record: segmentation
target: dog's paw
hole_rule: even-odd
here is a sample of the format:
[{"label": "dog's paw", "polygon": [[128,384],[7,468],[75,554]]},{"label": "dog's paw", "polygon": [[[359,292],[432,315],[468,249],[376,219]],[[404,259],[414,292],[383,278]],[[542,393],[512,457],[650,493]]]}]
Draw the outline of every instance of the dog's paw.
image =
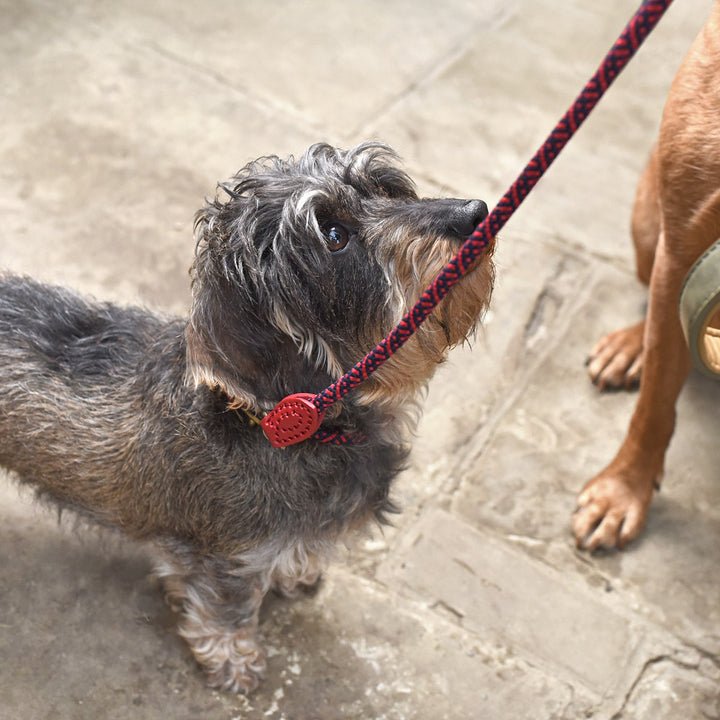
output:
[{"label": "dog's paw", "polygon": [[588,373],[593,383],[602,391],[609,389],[632,389],[638,386],[641,374],[644,326],[644,321],[635,325],[610,333],[602,338],[592,350],[587,360]]},{"label": "dog's paw", "polygon": [[241,632],[216,637],[207,638],[205,642],[191,646],[196,658],[206,672],[208,684],[211,687],[234,693],[249,693],[256,689],[265,674],[266,662],[264,650],[253,640]]},{"label": "dog's paw", "polygon": [[275,570],[271,577],[271,589],[280,596],[292,599],[303,595],[313,595],[317,590],[322,577],[323,563],[322,559],[312,553],[302,557],[302,562],[287,564]]},{"label": "dog's paw", "polygon": [[278,595],[290,599],[294,599],[303,596],[311,596],[316,593],[320,585],[322,578],[322,572],[318,569],[299,578],[280,575],[274,576],[272,582],[272,590]]},{"label": "dog's paw", "polygon": [[602,473],[586,484],[578,497],[577,508],[572,519],[572,528],[578,548],[585,549],[591,552],[601,548],[610,549],[616,548],[621,549],[630,541],[637,537],[643,529],[653,492],[653,482],[646,479],[631,481],[618,474]]}]

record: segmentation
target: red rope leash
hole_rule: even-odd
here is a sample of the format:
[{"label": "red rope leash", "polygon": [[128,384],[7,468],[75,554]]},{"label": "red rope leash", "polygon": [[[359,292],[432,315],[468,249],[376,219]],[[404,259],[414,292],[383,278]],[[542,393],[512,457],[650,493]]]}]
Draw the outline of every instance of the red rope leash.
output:
[{"label": "red rope leash", "polygon": [[[673,0],[645,0],[607,54],[602,63],[545,141],[489,215],[474,231],[429,287],[424,291],[419,300],[390,333],[356,365],[330,386],[316,395],[301,393],[285,397],[260,423],[273,446],[281,447],[303,441],[316,434],[326,410],[365,380],[385,362],[408,340],[455,284],[461,279],[504,226],[578,129],[615,79],[627,64],[670,5]],[[325,434],[319,440],[339,444],[345,444],[351,441],[341,433]]]}]

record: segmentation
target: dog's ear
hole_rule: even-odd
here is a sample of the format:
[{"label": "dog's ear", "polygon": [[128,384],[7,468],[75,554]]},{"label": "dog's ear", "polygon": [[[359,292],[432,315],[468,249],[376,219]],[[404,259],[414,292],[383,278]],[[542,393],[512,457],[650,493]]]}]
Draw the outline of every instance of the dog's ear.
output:
[{"label": "dog's ear", "polygon": [[254,234],[268,232],[258,227],[254,201],[234,193],[228,202],[210,202],[197,216],[195,226],[197,244],[195,260],[191,271],[193,298],[190,316],[186,331],[187,381],[196,386],[203,385],[223,391],[235,407],[268,409],[287,394],[300,391],[316,392],[331,381],[327,368],[319,367],[314,355],[300,351],[291,326],[278,309],[279,294],[267,286],[269,271],[263,264],[262,253]]},{"label": "dog's ear", "polygon": [[269,362],[263,362],[257,350],[264,345],[272,345],[272,340],[248,310],[241,279],[236,276],[243,273],[237,258],[231,261],[230,229],[226,220],[224,207],[215,200],[198,213],[195,224],[197,245],[195,260],[191,269],[192,283],[192,303],[189,321],[185,329],[187,366],[185,379],[196,388],[203,385],[226,394],[233,406],[257,409],[270,401],[269,387],[259,379],[269,369]]},{"label": "dog's ear", "polygon": [[252,367],[243,368],[237,356],[233,359],[229,355],[237,355],[222,348],[226,344],[217,336],[213,325],[206,326],[207,312],[204,308],[204,301],[196,299],[185,331],[186,345],[186,381],[197,388],[204,385],[213,390],[219,390],[228,396],[233,407],[251,409],[259,408],[261,403],[255,392],[251,390]]},{"label": "dog's ear", "polygon": [[196,276],[194,281],[193,302],[190,318],[185,330],[186,344],[186,380],[196,387],[202,385],[222,391],[228,398],[231,407],[268,411],[283,397],[297,391],[318,392],[333,380],[327,372],[317,367],[307,356],[300,352],[293,340],[267,320],[238,288],[225,281],[208,284],[199,283]]},{"label": "dog's ear", "polygon": [[222,363],[217,362],[218,352],[208,345],[202,333],[198,332],[190,322],[185,331],[187,347],[186,359],[187,363],[186,381],[195,387],[206,386],[213,390],[219,390],[228,397],[230,405],[235,409],[242,409],[255,410],[263,405],[254,393],[250,391],[250,385],[246,382],[240,382],[241,372],[227,372]]}]

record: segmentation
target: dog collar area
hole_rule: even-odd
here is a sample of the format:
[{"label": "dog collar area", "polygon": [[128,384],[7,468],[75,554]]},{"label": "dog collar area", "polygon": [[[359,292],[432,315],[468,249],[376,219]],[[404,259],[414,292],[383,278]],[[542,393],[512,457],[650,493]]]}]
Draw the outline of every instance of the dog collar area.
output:
[{"label": "dog collar area", "polygon": [[720,379],[720,329],[717,322],[718,313],[720,313],[720,240],[714,243],[694,264],[685,279],[679,302],[681,324],[687,341],[694,366],[705,375],[716,380]]},{"label": "dog collar area", "polygon": [[302,442],[312,437],[319,429],[325,413],[319,411],[313,402],[314,395],[307,393],[296,393],[283,398],[260,422],[260,426],[271,445],[276,448],[282,448]]},{"label": "dog collar area", "polygon": [[318,409],[314,401],[316,396],[310,393],[295,393],[284,398],[258,422],[271,446],[280,449],[301,443],[311,438],[322,444],[346,446],[361,444],[367,440],[367,436],[359,432],[349,434],[340,430],[323,428],[321,426],[326,412]]}]

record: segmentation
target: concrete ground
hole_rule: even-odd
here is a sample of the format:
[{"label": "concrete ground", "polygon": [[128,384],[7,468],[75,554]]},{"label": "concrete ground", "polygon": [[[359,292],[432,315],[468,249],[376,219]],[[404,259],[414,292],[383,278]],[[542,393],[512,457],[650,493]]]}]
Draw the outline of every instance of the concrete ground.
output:
[{"label": "concrete ground", "polygon": [[[651,145],[670,80],[712,0],[678,0],[630,67],[502,235],[497,261],[499,278],[491,312],[472,349],[457,349],[432,383],[411,466],[396,483],[395,495],[405,510],[392,529],[360,539],[334,563],[316,597],[295,602],[271,600],[263,613],[262,630],[269,652],[269,677],[250,699],[208,691],[156,590],[145,549],[69,527],[2,478],[0,485],[0,719],[5,720],[213,720],[460,719],[487,720],[720,718],[720,445],[716,442],[720,386],[693,375],[683,393],[664,484],[643,539],[624,552],[592,556],[575,551],[567,526],[577,490],[615,453],[635,402],[632,394],[599,395],[585,377],[584,355],[602,333],[641,317],[644,294],[633,276],[628,220],[636,180]],[[0,266],[109,298],[179,313],[187,310],[192,215],[215,185],[256,155],[298,153],[318,139],[344,145],[379,137],[398,149],[424,195],[498,198],[585,81],[636,5],[635,0],[368,0],[361,2],[130,0],[0,0]]]}]

